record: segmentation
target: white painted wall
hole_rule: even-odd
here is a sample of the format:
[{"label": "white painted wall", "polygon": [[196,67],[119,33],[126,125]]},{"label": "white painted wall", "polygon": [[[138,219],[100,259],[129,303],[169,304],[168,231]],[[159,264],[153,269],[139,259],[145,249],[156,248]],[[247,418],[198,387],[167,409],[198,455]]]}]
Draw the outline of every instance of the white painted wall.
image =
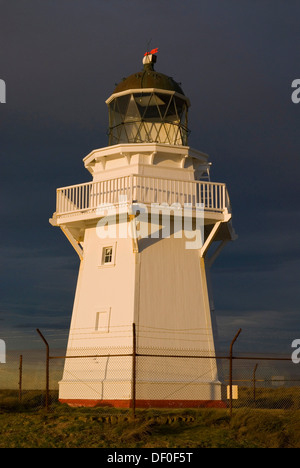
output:
[{"label": "white painted wall", "polygon": [[[190,355],[214,355],[214,346],[207,292],[204,264],[197,250],[185,250],[185,239],[174,239],[173,235],[167,239],[145,239],[139,241],[140,254],[133,254],[132,239],[99,239],[95,227],[86,230],[84,242],[84,259],[81,264],[78,281],[68,347],[68,355],[89,355],[130,353],[132,349],[132,322],[136,323],[138,353]],[[215,360],[211,359],[142,358],[138,358],[137,375],[137,398],[162,399],[194,399],[198,391],[198,399],[213,399],[212,394],[221,399]],[[132,357],[66,359],[63,381],[60,385],[60,399],[131,399]],[[113,266],[101,266],[102,248],[111,244],[115,250],[115,257]],[[188,387],[193,381],[193,391],[189,394]]]},{"label": "white painted wall", "polygon": [[[73,311],[67,352],[68,356],[132,353],[132,323],[136,323],[138,352],[155,354],[200,355],[214,355],[214,342],[206,280],[204,260],[197,250],[186,250],[185,238],[177,239],[172,235],[164,239],[143,239],[139,241],[139,252],[134,254],[132,238],[118,238],[100,239],[97,234],[96,219],[87,222],[83,219],[75,225],[85,232],[82,244],[84,252],[80,267]],[[214,359],[202,359],[139,357],[137,363],[137,399],[206,400],[221,400],[221,388]],[[60,398],[68,400],[129,400],[132,395],[132,357],[66,358],[63,380],[59,385]],[[159,147],[159,155],[136,153],[129,157],[116,153],[116,148],[109,150],[105,162],[95,152],[85,158],[86,166],[93,174],[95,180],[122,176],[131,173],[142,172],[159,177],[165,177],[167,172],[172,178],[176,172],[176,179],[193,180],[194,170],[192,157],[187,165],[177,146],[173,159],[169,147]],[[101,265],[103,247],[114,246],[113,264],[108,266]]]}]

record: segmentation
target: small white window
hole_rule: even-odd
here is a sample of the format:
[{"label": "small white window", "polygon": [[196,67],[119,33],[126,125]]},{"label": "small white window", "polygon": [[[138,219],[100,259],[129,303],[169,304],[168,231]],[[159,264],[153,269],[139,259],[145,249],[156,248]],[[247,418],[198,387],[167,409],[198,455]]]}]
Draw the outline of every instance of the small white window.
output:
[{"label": "small white window", "polygon": [[113,251],[113,247],[111,246],[107,247],[104,247],[103,250],[103,256],[102,263],[105,264],[111,264],[112,262]]},{"label": "small white window", "polygon": [[112,244],[114,245],[108,245],[101,247],[100,267],[101,266],[114,266],[115,264],[116,247],[116,243]]}]

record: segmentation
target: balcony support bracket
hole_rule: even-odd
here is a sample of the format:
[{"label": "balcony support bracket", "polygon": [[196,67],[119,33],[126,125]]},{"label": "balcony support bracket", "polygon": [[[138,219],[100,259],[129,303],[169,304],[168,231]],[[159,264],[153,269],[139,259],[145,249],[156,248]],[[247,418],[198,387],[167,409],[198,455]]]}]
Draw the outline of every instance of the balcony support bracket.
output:
[{"label": "balcony support bracket", "polygon": [[83,249],[80,244],[74,237],[70,231],[66,226],[62,226],[62,224],[60,227],[63,232],[77,253],[81,261],[82,259],[83,261]]},{"label": "balcony support bracket", "polygon": [[221,223],[221,221],[217,221],[219,222],[216,222],[211,230],[210,234],[208,236],[199,252],[200,253],[200,257],[204,257],[206,255],[207,251],[213,240],[217,232],[220,227]]}]

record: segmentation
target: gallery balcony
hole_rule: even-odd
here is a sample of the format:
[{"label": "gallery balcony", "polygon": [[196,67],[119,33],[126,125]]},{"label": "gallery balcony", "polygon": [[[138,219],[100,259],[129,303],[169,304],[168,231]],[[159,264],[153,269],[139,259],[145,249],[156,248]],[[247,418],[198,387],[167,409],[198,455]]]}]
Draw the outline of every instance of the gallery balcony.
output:
[{"label": "gallery balcony", "polygon": [[226,186],[222,183],[195,181],[186,181],[136,175],[129,175],[112,179],[74,185],[57,189],[57,200],[55,218],[58,225],[86,219],[99,218],[99,207],[112,205],[129,207],[133,204],[143,204],[150,208],[152,204],[166,204],[173,207],[179,206],[183,207],[188,205],[194,210],[198,204],[203,204],[205,218],[222,219],[229,216],[231,212],[230,202]]}]

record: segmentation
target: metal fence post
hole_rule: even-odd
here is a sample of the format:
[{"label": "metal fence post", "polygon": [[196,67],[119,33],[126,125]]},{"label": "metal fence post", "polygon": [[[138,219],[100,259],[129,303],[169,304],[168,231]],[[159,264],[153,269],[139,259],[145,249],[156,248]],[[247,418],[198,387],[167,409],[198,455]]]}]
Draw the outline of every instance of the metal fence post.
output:
[{"label": "metal fence post", "polygon": [[46,395],[45,404],[46,410],[48,413],[49,405],[49,355],[50,355],[49,351],[49,347],[48,343],[43,335],[38,328],[37,330],[36,330],[44,342],[46,347]]},{"label": "metal fence post", "polygon": [[229,371],[230,393],[230,418],[232,415],[232,401],[233,397],[232,393],[232,389],[233,375],[232,376],[233,371],[233,367],[232,363],[233,359],[233,346],[238,337],[242,330],[243,329],[239,329],[231,343],[230,348],[230,355],[229,359],[230,359],[229,367]]},{"label": "metal fence post", "polygon": [[23,357],[24,356],[20,355],[19,368],[19,400],[20,404],[22,400],[22,378],[23,362]]},{"label": "metal fence post", "polygon": [[133,343],[132,362],[132,410],[133,416],[135,419],[136,401],[136,328],[135,323],[132,324],[133,328]]},{"label": "metal fence post", "polygon": [[256,372],[258,365],[257,363],[254,368],[253,375],[253,392],[254,406],[256,406]]}]

